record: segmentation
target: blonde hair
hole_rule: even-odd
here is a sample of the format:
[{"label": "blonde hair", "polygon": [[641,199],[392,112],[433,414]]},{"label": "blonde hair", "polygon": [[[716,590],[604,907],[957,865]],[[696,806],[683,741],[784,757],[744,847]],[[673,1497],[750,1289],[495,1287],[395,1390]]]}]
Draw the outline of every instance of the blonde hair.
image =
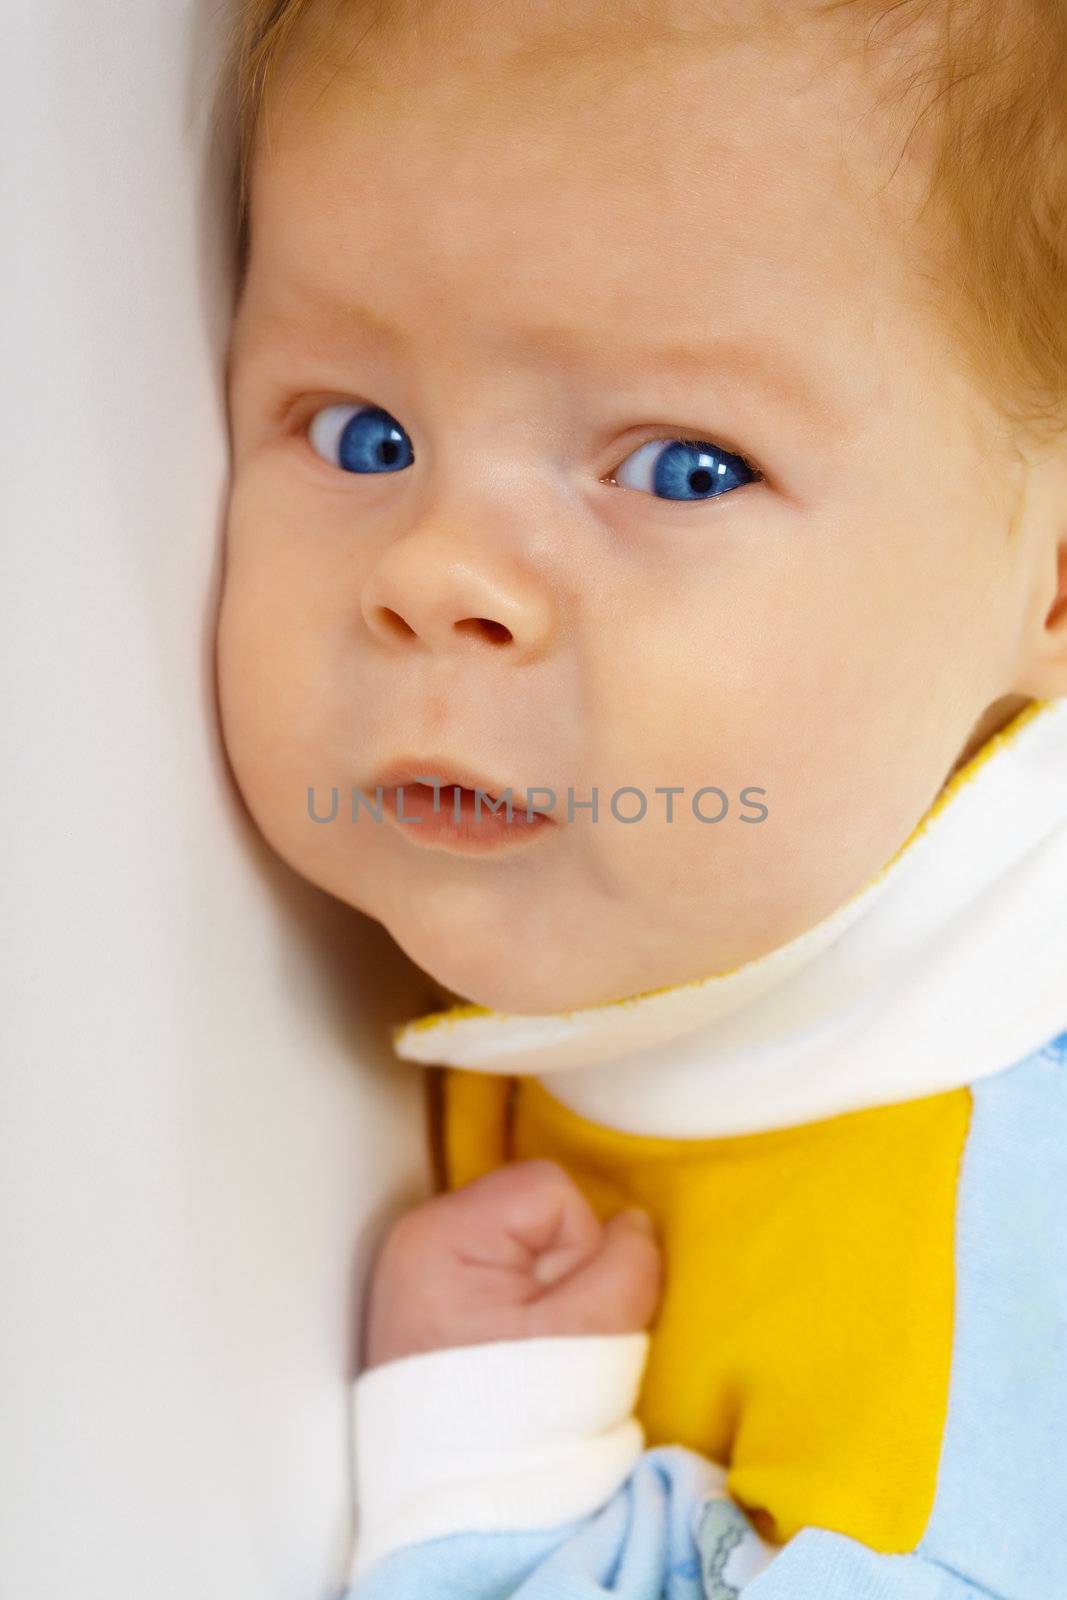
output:
[{"label": "blonde hair", "polygon": [[[908,140],[928,118],[929,178],[922,210],[934,204],[947,227],[939,257],[943,311],[971,376],[1015,428],[1033,436],[1067,429],[1067,0],[810,0],[811,15],[843,15],[868,24],[862,49],[891,59],[888,83],[903,97],[916,92],[919,102]],[[281,63],[304,64],[353,32],[352,21],[379,21],[385,0],[239,0],[225,65],[237,125],[236,192],[239,276],[243,277],[250,245],[250,173],[254,148]]]}]

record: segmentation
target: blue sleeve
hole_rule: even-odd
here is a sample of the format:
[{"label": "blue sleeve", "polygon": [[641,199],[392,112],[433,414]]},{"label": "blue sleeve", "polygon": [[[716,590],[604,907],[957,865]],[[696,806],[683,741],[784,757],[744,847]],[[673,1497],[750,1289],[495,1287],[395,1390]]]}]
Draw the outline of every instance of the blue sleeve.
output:
[{"label": "blue sleeve", "polygon": [[935,1500],[924,1536],[912,1553],[881,1554],[840,1533],[808,1526],[778,1550],[764,1545],[739,1509],[719,1492],[708,1495],[707,1463],[680,1445],[647,1450],[607,1505],[577,1522],[540,1532],[457,1533],[393,1551],[347,1591],[347,1600],[671,1600],[1052,1600],[1067,1595],[1067,1167],[1067,1039],[1066,1032],[1016,1066],[974,1085],[970,1131],[960,1176],[956,1251],[957,1289],[951,1384]]}]

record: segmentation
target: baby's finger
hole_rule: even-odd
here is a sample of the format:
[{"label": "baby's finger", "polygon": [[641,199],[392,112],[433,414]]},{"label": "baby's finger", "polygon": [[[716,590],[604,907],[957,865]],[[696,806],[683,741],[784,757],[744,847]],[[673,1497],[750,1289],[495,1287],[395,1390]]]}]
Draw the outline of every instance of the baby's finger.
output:
[{"label": "baby's finger", "polygon": [[551,1283],[593,1256],[601,1245],[602,1227],[591,1206],[565,1170],[552,1160],[536,1159],[506,1164],[439,1198],[439,1222],[449,1241],[458,1245],[467,1261],[480,1259],[532,1272],[540,1283]]},{"label": "baby's finger", "polygon": [[603,1227],[600,1247],[595,1254],[568,1274],[524,1310],[528,1337],[544,1334],[607,1334],[637,1332],[646,1329],[655,1313],[662,1289],[662,1262],[649,1219],[640,1221],[633,1211],[618,1212]]}]

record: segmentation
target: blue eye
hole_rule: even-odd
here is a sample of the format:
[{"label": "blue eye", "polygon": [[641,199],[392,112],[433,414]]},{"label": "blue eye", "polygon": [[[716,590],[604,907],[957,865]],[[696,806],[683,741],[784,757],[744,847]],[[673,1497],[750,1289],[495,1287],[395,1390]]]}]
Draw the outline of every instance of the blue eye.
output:
[{"label": "blue eye", "polygon": [[661,499],[706,500],[760,478],[760,473],[741,456],[724,450],[705,440],[650,440],[630,455],[610,480],[630,488],[648,490]]},{"label": "blue eye", "polygon": [[385,473],[398,471],[410,465],[414,457],[408,436],[391,415],[378,406],[353,407],[347,404],[334,404],[323,408],[314,415],[308,429],[308,438],[315,450],[333,465],[354,473]]}]

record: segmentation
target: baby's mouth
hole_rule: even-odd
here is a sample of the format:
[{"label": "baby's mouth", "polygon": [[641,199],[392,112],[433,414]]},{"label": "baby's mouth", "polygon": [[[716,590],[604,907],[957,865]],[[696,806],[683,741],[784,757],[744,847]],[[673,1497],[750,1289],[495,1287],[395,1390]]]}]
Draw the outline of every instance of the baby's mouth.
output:
[{"label": "baby's mouth", "polygon": [[529,841],[548,832],[552,820],[545,811],[528,805],[534,794],[501,778],[500,773],[485,777],[445,757],[407,755],[384,766],[362,787],[376,809],[380,802],[385,815],[411,843],[439,848],[465,850],[497,848]]}]

